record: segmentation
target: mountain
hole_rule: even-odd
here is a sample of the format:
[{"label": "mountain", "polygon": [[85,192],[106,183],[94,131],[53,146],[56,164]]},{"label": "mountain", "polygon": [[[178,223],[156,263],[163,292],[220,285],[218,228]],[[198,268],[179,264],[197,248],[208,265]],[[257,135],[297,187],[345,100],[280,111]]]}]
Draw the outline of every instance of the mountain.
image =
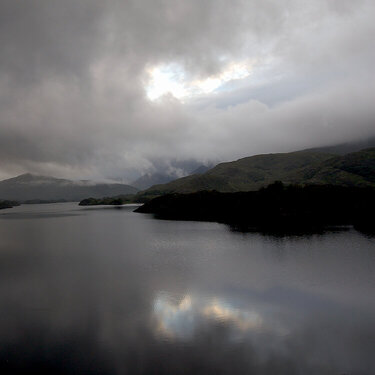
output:
[{"label": "mountain", "polygon": [[301,152],[258,155],[244,158],[231,162],[221,163],[204,173],[199,175],[193,175],[178,179],[167,184],[153,186],[145,191],[144,193],[148,195],[157,195],[176,192],[181,193],[195,192],[201,190],[215,190],[225,192],[243,191],[256,190],[271,183],[276,180],[285,180],[287,175],[296,170],[305,167],[317,164],[332,157],[331,154],[305,152]]},{"label": "mountain", "polygon": [[150,197],[170,193],[188,193],[203,190],[215,190],[223,192],[250,191],[264,187],[276,181],[281,181],[286,184],[329,184],[349,186],[375,186],[375,147],[342,156],[322,152],[302,151],[287,153],[257,155],[240,159],[232,162],[222,163],[200,175],[193,175],[178,179],[163,185],[156,185],[137,195],[144,197]]},{"label": "mountain", "polygon": [[17,177],[0,181],[0,199],[7,200],[14,200],[23,202],[28,201],[77,201],[89,197],[97,198],[105,196],[110,196],[134,194],[139,190],[131,186],[123,184],[96,183],[88,180],[74,181],[46,176],[40,176],[29,174],[24,174]]},{"label": "mountain", "polygon": [[[171,161],[172,172],[164,172],[169,169],[167,167],[159,162],[159,171],[155,173],[149,173],[142,176],[130,184],[141,190],[148,189],[154,185],[159,185],[166,184],[177,179],[182,176],[188,176],[196,174],[203,174],[214,167],[214,164],[206,165],[197,165],[196,161],[188,160],[190,161]],[[375,147],[375,136],[361,141],[350,142],[321,147],[306,149],[298,152],[302,152],[305,154],[324,154],[328,156],[338,155],[342,156],[349,153],[357,152],[364,149]],[[203,188],[205,187],[216,186],[217,182],[220,186],[220,181],[214,181],[211,177],[209,182],[206,177],[199,180],[194,178],[192,189],[195,191],[194,184],[197,183]],[[185,180],[181,180],[185,183],[190,184],[190,177]],[[180,172],[179,174],[173,172],[173,168],[174,168]],[[192,191],[189,187],[186,191]],[[249,158],[239,159],[242,160],[246,160]],[[237,190],[236,185],[233,190]],[[233,191],[230,188],[229,191]]]}]

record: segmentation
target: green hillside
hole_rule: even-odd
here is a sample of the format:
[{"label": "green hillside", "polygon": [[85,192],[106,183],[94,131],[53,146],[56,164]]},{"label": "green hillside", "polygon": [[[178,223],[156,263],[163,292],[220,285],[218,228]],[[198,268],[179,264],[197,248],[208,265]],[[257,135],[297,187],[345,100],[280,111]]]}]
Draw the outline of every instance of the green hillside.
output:
[{"label": "green hillside", "polygon": [[248,191],[257,190],[278,180],[286,184],[329,184],[349,186],[375,186],[375,147],[342,156],[318,152],[302,151],[287,153],[257,155],[240,159],[232,162],[222,163],[203,174],[184,177],[165,184],[155,185],[139,194],[140,197],[151,197],[169,193],[188,193],[203,190],[215,190],[223,192]]},{"label": "green hillside", "polygon": [[368,186],[375,186],[375,148],[371,148],[341,156],[337,156],[327,160],[318,166],[312,166],[305,168],[297,173],[297,179],[306,184],[333,184],[338,185],[363,187]]}]

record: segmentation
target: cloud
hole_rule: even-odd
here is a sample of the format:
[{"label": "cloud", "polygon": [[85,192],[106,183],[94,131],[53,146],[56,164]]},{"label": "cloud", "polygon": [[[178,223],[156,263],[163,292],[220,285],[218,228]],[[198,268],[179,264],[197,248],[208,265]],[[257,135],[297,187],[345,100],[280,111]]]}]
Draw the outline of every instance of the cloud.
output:
[{"label": "cloud", "polygon": [[[0,3],[0,35],[2,50],[0,57],[0,178],[27,171],[72,178],[102,178],[119,176],[130,180],[137,175],[154,168],[154,160],[169,159],[229,160],[259,152],[274,152],[368,137],[375,134],[373,105],[375,53],[372,44],[375,34],[373,19],[375,7],[370,0],[304,2],[293,0],[281,3],[277,1],[219,1],[189,2],[181,0],[108,1],[84,0],[18,2],[5,0]],[[251,62],[251,75],[232,74],[230,78],[216,84],[209,90],[197,90],[185,100],[179,100],[165,90],[165,95],[154,101],[147,96],[147,88],[150,84],[149,72],[162,66],[178,66],[187,87],[225,77],[228,66],[240,66],[243,61]]]}]

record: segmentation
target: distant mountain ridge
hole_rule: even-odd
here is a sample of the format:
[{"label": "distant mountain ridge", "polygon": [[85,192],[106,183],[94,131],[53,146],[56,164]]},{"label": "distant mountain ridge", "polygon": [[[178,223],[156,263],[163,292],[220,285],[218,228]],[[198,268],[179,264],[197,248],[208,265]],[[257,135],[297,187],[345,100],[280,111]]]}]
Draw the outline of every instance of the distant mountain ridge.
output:
[{"label": "distant mountain ridge", "polygon": [[89,197],[97,198],[105,196],[110,196],[134,194],[139,190],[129,185],[114,183],[97,183],[88,180],[74,181],[65,179],[61,179],[48,176],[40,176],[27,173],[22,175],[12,178],[6,180],[0,181],[0,199],[5,200],[14,200],[22,202],[29,201],[77,201]]},{"label": "distant mountain ridge", "polygon": [[375,186],[375,147],[347,154],[342,156],[324,152],[307,150],[288,153],[269,154],[257,155],[240,159],[232,162],[222,163],[202,174],[184,177],[162,185],[155,185],[139,194],[145,197],[149,197],[172,193],[190,193],[202,190],[216,190],[222,192],[251,191],[264,187],[278,180],[286,184],[330,184],[348,186]]}]

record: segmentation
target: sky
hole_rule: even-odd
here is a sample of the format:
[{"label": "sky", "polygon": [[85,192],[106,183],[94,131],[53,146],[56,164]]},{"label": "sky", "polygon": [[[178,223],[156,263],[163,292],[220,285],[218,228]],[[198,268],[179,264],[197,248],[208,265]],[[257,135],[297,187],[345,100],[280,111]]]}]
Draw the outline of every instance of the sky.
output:
[{"label": "sky", "polygon": [[75,179],[103,179],[118,178],[129,182],[144,173],[167,167],[171,160],[196,160],[203,163],[232,160],[259,153],[282,152],[365,139],[375,135],[375,2],[371,0],[230,0],[30,0],[24,1],[0,0],[0,180],[26,172]]}]

